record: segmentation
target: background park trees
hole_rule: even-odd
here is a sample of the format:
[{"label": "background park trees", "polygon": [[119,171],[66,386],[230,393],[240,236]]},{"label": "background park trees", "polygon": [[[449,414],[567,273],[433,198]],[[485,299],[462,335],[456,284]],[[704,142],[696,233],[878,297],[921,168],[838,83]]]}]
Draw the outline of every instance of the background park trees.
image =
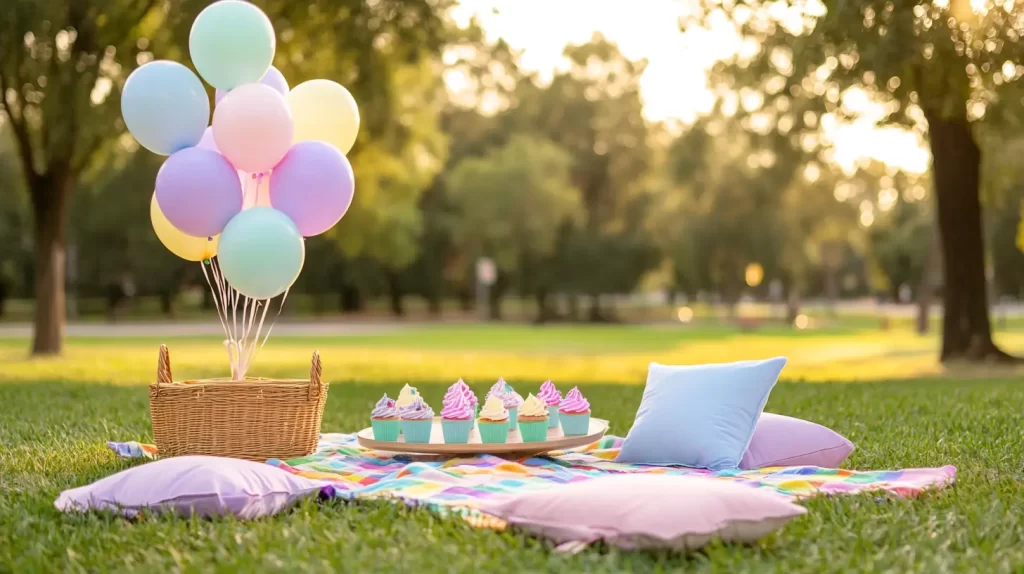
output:
[{"label": "background park trees", "polygon": [[[565,49],[566,64],[545,81],[520,68],[518,54],[504,41],[488,38],[475,23],[455,25],[447,1],[262,1],[279,32],[276,65],[293,85],[312,77],[330,77],[349,87],[361,105],[363,128],[349,158],[360,178],[354,204],[340,227],[307,243],[310,262],[294,289],[318,312],[363,310],[373,298],[386,298],[391,312],[404,314],[409,296],[422,296],[437,314],[448,298],[472,305],[474,261],[479,256],[493,257],[501,271],[492,292],[491,314],[497,316],[503,294],[532,299],[539,319],[612,320],[616,315],[604,295],[654,288],[736,302],[743,294],[783,296],[794,315],[802,299],[872,294],[893,299],[908,289],[925,305],[934,290],[944,303],[943,358],[1005,358],[992,342],[988,317],[989,293],[1019,297],[1024,290],[1018,234],[1024,176],[1019,166],[1021,111],[1018,7],[1006,4],[975,11],[966,3],[703,3],[681,23],[684,30],[727,21],[740,39],[740,50],[708,74],[716,104],[690,124],[646,120],[639,86],[646,62],[631,60],[603,35]],[[0,183],[0,314],[6,299],[36,297],[34,352],[59,352],[66,290],[74,297],[116,299],[124,288],[159,298],[163,311],[173,314],[184,291],[199,284],[197,271],[163,251],[149,229],[146,188],[162,159],[138,150],[119,120],[119,88],[132,69],[154,57],[184,60],[188,26],[205,0],[115,0],[103,6],[82,0],[15,0],[0,16]],[[868,109],[880,123],[916,133],[934,157],[930,173],[909,172],[886,157],[852,162],[836,157],[835,129],[865,115]],[[763,270],[764,281],[750,286],[745,273],[753,263]]]}]

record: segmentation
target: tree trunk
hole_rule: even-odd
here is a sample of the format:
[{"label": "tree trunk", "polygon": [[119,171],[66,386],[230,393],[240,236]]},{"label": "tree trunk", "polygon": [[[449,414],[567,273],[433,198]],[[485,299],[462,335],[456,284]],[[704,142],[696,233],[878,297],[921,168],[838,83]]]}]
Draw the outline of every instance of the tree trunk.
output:
[{"label": "tree trunk", "polygon": [[935,270],[941,256],[937,226],[933,231],[917,292],[918,313],[916,325],[916,330],[919,335],[924,335],[928,333],[930,325],[930,309],[934,296],[935,284],[934,280]]},{"label": "tree trunk", "polygon": [[442,302],[440,294],[436,291],[434,291],[427,297],[428,311],[432,317],[440,317],[442,314]]},{"label": "tree trunk", "polygon": [[403,294],[402,288],[398,274],[391,271],[388,275],[389,296],[391,312],[397,317],[403,317],[405,314]]},{"label": "tree trunk", "polygon": [[488,294],[488,316],[490,320],[502,320],[502,302],[507,286],[507,282],[505,278],[505,274],[499,274],[497,280],[490,288]]},{"label": "tree trunk", "polygon": [[66,255],[65,224],[65,207],[74,183],[70,177],[38,176],[33,178],[31,191],[35,231],[34,330],[32,348],[32,355],[56,355],[62,352],[64,326],[66,314],[65,293]]},{"label": "tree trunk", "polygon": [[171,318],[175,317],[175,310],[174,305],[175,293],[170,290],[166,289],[161,291],[159,295],[161,311],[163,314]]},{"label": "tree trunk", "polygon": [[926,111],[930,135],[929,139],[933,158],[934,185],[942,250],[942,261],[944,282],[942,347],[940,357],[942,361],[961,359],[974,361],[989,360],[1009,361],[1014,359],[996,347],[991,336],[985,273],[981,206],[979,197],[981,152],[974,139],[969,121],[962,116],[947,119],[934,112]]},{"label": "tree trunk", "polygon": [[537,317],[535,322],[539,324],[543,324],[548,322],[555,318],[555,313],[551,307],[549,301],[548,290],[541,288],[536,290],[534,294],[537,307]]}]

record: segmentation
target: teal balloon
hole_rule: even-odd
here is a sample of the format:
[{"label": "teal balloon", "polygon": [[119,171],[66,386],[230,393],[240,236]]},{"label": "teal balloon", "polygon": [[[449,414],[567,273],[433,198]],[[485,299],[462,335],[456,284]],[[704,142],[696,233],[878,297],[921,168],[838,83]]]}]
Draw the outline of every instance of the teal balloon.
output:
[{"label": "teal balloon", "polygon": [[253,207],[234,216],[221,233],[218,251],[218,259],[224,277],[232,287],[242,294],[255,299],[268,299],[284,293],[296,280],[303,266],[305,254],[304,240],[296,225],[284,213],[269,207]]},{"label": "teal balloon", "polygon": [[259,82],[271,66],[276,48],[276,42],[273,27],[265,13],[251,3],[238,0],[224,0],[211,4],[198,15],[192,26],[189,39],[190,56],[198,72],[208,83],[221,90],[228,91],[242,84]]},{"label": "teal balloon", "polygon": [[133,71],[125,82],[121,97],[121,111],[126,127],[139,144],[153,152],[162,155],[170,155],[185,148],[197,145],[201,139],[210,119],[210,104],[207,92],[198,77],[186,67],[176,62],[164,60],[158,60],[146,64]]}]

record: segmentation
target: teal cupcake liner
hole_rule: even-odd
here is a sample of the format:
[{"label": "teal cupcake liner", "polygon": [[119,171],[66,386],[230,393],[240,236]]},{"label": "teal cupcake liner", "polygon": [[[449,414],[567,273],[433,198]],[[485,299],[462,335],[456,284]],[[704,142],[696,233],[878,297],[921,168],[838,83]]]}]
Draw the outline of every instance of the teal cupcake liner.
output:
[{"label": "teal cupcake liner", "polygon": [[517,423],[518,407],[514,407],[507,409],[509,416],[509,431],[513,432],[517,431]]},{"label": "teal cupcake liner", "polygon": [[548,421],[525,422],[520,421],[518,426],[521,434],[522,442],[543,442],[547,440],[548,428]]},{"label": "teal cupcake liner", "polygon": [[559,428],[559,408],[556,406],[549,406],[548,411],[549,415],[548,428]]},{"label": "teal cupcake liner", "polygon": [[590,413],[578,414],[571,414],[560,412],[559,417],[563,434],[567,436],[573,436],[586,435],[589,431]]},{"label": "teal cupcake liner", "polygon": [[448,444],[463,444],[468,443],[470,432],[473,427],[474,419],[458,420],[454,420],[442,419],[442,427],[444,442]]},{"label": "teal cupcake liner", "polygon": [[433,424],[430,418],[425,420],[402,420],[401,425],[406,443],[429,443]]},{"label": "teal cupcake liner", "polygon": [[398,419],[390,420],[380,420],[371,418],[371,423],[374,439],[384,441],[397,441],[400,429],[400,423]]},{"label": "teal cupcake liner", "polygon": [[478,423],[478,428],[482,443],[489,444],[502,444],[507,442],[509,430],[508,424],[498,424],[486,423]]}]

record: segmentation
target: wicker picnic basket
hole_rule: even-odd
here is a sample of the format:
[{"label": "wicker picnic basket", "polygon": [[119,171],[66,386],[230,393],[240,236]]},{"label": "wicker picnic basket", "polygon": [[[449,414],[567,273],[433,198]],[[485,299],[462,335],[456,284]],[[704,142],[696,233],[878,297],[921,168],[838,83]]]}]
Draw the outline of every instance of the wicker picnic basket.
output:
[{"label": "wicker picnic basket", "polygon": [[287,380],[246,378],[242,381],[233,381],[228,378],[173,382],[168,351],[166,345],[160,345],[156,383],[150,385],[149,393],[152,428],[155,442],[160,456],[203,455],[220,456],[262,461],[272,458],[286,459],[309,455],[316,450],[329,385],[321,379],[321,365],[318,353],[313,353],[309,380]]}]

